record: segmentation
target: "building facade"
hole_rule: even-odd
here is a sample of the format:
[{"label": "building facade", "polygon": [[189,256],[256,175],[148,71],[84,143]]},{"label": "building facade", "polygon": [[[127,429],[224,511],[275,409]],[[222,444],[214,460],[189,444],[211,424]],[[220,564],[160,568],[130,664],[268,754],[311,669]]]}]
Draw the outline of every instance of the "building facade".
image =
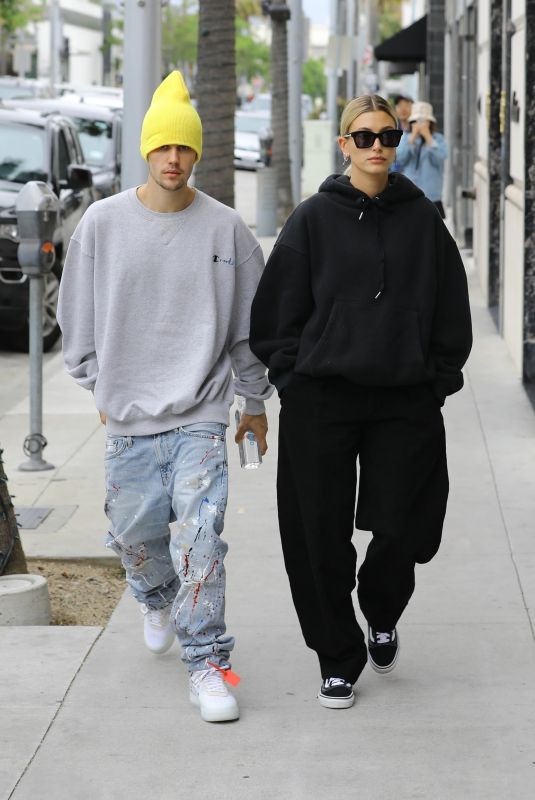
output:
[{"label": "building facade", "polygon": [[485,299],[513,359],[519,377],[530,387],[535,383],[535,128],[532,123],[535,119],[535,1],[529,0],[448,0],[446,11],[446,50],[449,54],[445,91],[450,116],[448,130],[453,144],[449,176],[456,234],[469,245],[473,244],[474,262]]}]

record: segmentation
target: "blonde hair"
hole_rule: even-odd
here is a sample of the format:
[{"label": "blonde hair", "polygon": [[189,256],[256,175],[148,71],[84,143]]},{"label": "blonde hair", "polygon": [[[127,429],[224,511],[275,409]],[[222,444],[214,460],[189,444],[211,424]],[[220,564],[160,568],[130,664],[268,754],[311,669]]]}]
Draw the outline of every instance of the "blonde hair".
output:
[{"label": "blonde hair", "polygon": [[381,111],[387,114],[392,120],[394,127],[397,128],[399,123],[396,115],[388,101],[379,95],[374,94],[358,96],[350,101],[345,107],[342,113],[340,123],[340,136],[346,134],[356,118],[365,113],[376,111]]},{"label": "blonde hair", "polygon": [[[342,113],[340,121],[340,135],[342,136],[350,131],[349,129],[355,120],[362,114],[374,111],[381,111],[387,114],[392,120],[394,127],[398,128],[399,123],[396,115],[388,101],[381,96],[374,94],[370,94],[357,97],[350,101],[345,107]],[[351,164],[344,171],[344,175],[351,175]]]}]

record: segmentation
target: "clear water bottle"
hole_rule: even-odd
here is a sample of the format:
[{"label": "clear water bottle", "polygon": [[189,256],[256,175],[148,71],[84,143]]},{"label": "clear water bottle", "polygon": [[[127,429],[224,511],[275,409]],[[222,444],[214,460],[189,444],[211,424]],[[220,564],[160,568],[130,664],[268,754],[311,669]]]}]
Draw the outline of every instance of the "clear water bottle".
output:
[{"label": "clear water bottle", "polygon": [[[262,457],[255,437],[253,433],[248,431],[238,445],[241,467],[245,469],[257,469],[262,462]],[[238,429],[240,422],[242,413],[244,413],[245,401],[243,397],[237,396],[237,404],[238,408],[235,413],[236,427]]]}]

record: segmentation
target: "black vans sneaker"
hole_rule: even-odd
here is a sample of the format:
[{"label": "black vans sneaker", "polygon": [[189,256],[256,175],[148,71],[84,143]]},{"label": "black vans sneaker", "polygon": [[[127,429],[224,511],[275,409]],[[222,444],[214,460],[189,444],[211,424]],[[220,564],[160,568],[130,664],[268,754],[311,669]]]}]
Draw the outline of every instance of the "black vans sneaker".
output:
[{"label": "black vans sneaker", "polygon": [[352,685],[343,678],[334,677],[324,678],[317,696],[321,705],[328,708],[348,708],[352,706],[355,700],[355,696],[353,690]]},{"label": "black vans sneaker", "polygon": [[378,673],[387,673],[393,670],[396,664],[399,653],[399,639],[397,633],[396,628],[388,631],[380,631],[368,626],[368,660],[372,668]]}]

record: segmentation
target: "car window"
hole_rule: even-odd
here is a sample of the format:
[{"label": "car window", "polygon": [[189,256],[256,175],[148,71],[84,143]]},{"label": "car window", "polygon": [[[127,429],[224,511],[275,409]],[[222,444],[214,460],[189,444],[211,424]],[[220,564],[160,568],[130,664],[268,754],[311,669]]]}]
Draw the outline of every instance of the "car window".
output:
[{"label": "car window", "polygon": [[77,146],[76,138],[73,130],[70,126],[63,128],[65,137],[69,152],[69,164],[74,163],[82,163],[84,159],[80,157],[79,149]]},{"label": "car window", "polygon": [[243,104],[247,107],[243,110],[258,111],[271,111],[271,95],[265,96],[257,96],[252,100],[245,104]]},{"label": "car window", "polygon": [[31,126],[0,124],[0,179],[21,183],[25,183],[31,180],[47,181],[45,133],[42,129]]},{"label": "car window", "polygon": [[71,134],[73,149],[76,155],[76,162],[80,164],[85,164],[85,157],[83,152],[81,146],[78,135],[75,135],[74,131],[71,130]]},{"label": "car window", "polygon": [[77,129],[85,161],[90,166],[100,166],[113,163],[112,124],[101,120],[90,120],[72,117],[72,119]]},{"label": "car window", "polygon": [[69,152],[63,131],[60,131],[58,138],[58,174],[60,180],[68,180],[68,167],[70,163],[70,157]]},{"label": "car window", "polygon": [[14,86],[4,85],[0,84],[0,99],[21,99],[35,96],[35,91],[30,87]]},{"label": "car window", "polygon": [[268,130],[270,123],[269,118],[243,115],[245,116],[236,115],[235,120],[235,130],[239,132],[262,133]]}]

